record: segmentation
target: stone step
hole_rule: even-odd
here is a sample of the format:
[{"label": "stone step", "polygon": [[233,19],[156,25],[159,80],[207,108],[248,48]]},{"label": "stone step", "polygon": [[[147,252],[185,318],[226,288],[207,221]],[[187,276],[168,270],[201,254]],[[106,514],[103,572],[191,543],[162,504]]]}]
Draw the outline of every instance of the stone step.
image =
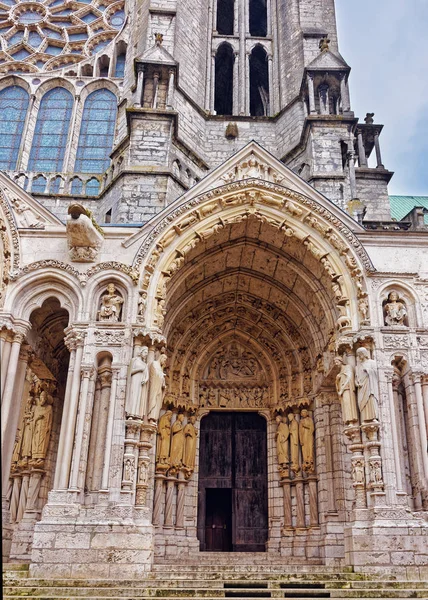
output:
[{"label": "stone step", "polygon": [[[427,595],[425,590],[410,589],[386,590],[375,590],[371,589],[361,590],[347,590],[346,593],[342,590],[327,590],[297,589],[284,596],[284,598],[309,598],[312,600],[319,600],[327,598],[331,598],[337,600],[345,600],[384,599],[407,598],[414,598],[427,599]],[[52,600],[53,597],[59,600],[81,600],[82,596],[76,595],[74,589],[71,594],[55,595],[55,596],[38,593],[30,593],[27,591],[19,596],[21,598],[31,598],[34,600]],[[132,593],[127,595],[119,596],[101,595],[97,593],[90,596],[91,600],[111,600],[114,598],[132,600],[137,597]],[[4,599],[16,600],[17,596],[4,593],[3,596]],[[171,596],[158,596],[157,600],[171,600]],[[238,596],[233,600],[248,600],[249,596]],[[180,600],[194,600],[194,597],[179,596]],[[204,600],[218,600],[213,596],[209,596]],[[148,596],[138,596],[140,600]]]}]

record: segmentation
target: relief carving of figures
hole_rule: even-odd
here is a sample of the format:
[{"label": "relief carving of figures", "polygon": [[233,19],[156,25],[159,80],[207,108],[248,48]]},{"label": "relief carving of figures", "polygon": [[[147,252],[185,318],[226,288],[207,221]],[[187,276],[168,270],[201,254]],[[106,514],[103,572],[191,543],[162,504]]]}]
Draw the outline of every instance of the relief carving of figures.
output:
[{"label": "relief carving of figures", "polygon": [[117,293],[115,285],[111,283],[107,287],[107,294],[104,294],[101,299],[101,306],[98,315],[98,320],[103,321],[115,322],[119,322],[123,303],[124,301],[122,297]]},{"label": "relief carving of figures", "polygon": [[366,348],[359,348],[356,353],[357,363],[355,374],[355,378],[357,389],[357,395],[361,418],[361,422],[369,422],[378,419],[378,375],[376,362],[370,358],[370,354]]},{"label": "relief carving of figures", "polygon": [[124,464],[124,480],[132,482],[134,479],[135,469],[134,458],[126,458]]},{"label": "relief carving of figures", "polygon": [[188,422],[184,428],[185,444],[184,449],[183,462],[183,466],[185,466],[189,474],[190,475],[193,470],[195,465],[197,437],[198,433],[195,426],[196,418],[193,414],[188,418]]},{"label": "relief carving of figures", "polygon": [[302,452],[302,460],[303,464],[302,467],[305,472],[314,472],[314,423],[312,418],[306,409],[301,410],[301,416],[299,424],[299,435]]},{"label": "relief carving of figures", "polygon": [[170,446],[171,438],[171,425],[172,411],[168,410],[159,420],[158,431],[157,449],[156,456],[156,462],[161,465],[165,465],[169,467]]},{"label": "relief carving of figures", "polygon": [[143,346],[131,361],[129,369],[128,380],[128,394],[126,404],[126,412],[128,416],[132,416],[145,417],[147,406],[147,398],[149,375],[149,369],[147,364],[148,350],[148,346]]},{"label": "relief carving of figures", "polygon": [[384,307],[384,317],[385,325],[390,326],[404,326],[407,313],[405,305],[403,301],[399,299],[399,294],[395,291],[391,291],[388,297],[388,300]]},{"label": "relief carving of figures", "polygon": [[147,292],[143,291],[140,294],[138,302],[138,316],[140,320],[144,320],[147,303]]},{"label": "relief carving of figures", "polygon": [[288,423],[289,431],[291,463],[291,470],[296,474],[300,471],[299,462],[299,423],[297,422],[293,413],[289,413],[288,416],[289,425]]},{"label": "relief carving of figures", "polygon": [[158,420],[160,411],[162,407],[165,385],[165,375],[163,370],[167,360],[166,354],[161,353],[158,359],[152,362],[149,368],[149,383],[148,420],[156,423]]},{"label": "relief carving of figures", "polygon": [[363,458],[359,459],[360,458],[352,460],[352,477],[354,484],[364,484],[365,480],[364,467],[364,460]]},{"label": "relief carving of figures", "polygon": [[290,436],[289,426],[287,425],[286,418],[278,415],[276,418],[277,426],[276,437],[276,441],[278,464],[282,467],[287,466],[289,461],[288,454],[288,440]]},{"label": "relief carving of figures", "polygon": [[185,438],[183,422],[184,420],[184,413],[179,413],[176,420],[173,425],[171,431],[172,437],[171,441],[170,462],[171,466],[178,469],[182,466],[183,454],[184,454]]},{"label": "relief carving of figures", "polygon": [[33,431],[31,448],[32,460],[32,466],[39,467],[43,466],[46,456],[48,448],[52,426],[53,414],[53,398],[46,391],[42,391],[36,401],[36,405],[34,409],[33,422]]},{"label": "relief carving of figures", "polygon": [[358,423],[357,401],[356,399],[355,380],[354,369],[352,365],[344,363],[344,360],[340,357],[336,357],[334,360],[335,365],[340,368],[340,372],[336,377],[336,386],[337,392],[341,400],[343,420],[346,425]]}]

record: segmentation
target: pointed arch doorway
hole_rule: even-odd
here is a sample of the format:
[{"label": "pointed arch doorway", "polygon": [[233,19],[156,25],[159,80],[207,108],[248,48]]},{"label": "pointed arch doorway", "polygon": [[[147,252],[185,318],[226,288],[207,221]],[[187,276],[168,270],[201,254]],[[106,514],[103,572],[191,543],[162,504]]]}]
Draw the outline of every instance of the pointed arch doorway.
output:
[{"label": "pointed arch doorway", "polygon": [[225,552],[265,552],[268,536],[268,492],[267,469],[267,441],[266,420],[256,412],[246,412],[212,411],[201,422],[199,461],[198,518],[198,537],[202,551]]}]

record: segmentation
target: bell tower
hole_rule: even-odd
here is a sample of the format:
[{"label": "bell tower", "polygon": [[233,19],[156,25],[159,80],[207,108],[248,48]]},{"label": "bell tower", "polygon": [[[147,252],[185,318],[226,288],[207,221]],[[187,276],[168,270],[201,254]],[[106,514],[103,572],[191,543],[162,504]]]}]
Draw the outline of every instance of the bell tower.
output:
[{"label": "bell tower", "polygon": [[[379,137],[382,127],[373,123],[360,123],[352,111],[349,83],[351,69],[339,52],[337,36],[334,1],[292,0],[285,2],[278,0],[154,0],[136,3],[129,11],[129,26],[132,39],[124,88],[127,129],[117,154],[127,182],[120,197],[112,196],[113,222],[143,221],[177,198],[212,170],[253,139],[333,202],[359,220],[390,220],[387,185],[392,175],[381,163]],[[372,168],[371,154],[376,154],[377,164]]]}]

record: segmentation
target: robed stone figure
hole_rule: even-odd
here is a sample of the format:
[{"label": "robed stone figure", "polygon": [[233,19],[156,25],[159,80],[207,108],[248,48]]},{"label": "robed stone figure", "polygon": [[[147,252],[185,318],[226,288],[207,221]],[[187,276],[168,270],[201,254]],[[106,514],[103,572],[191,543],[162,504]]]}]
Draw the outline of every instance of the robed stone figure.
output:
[{"label": "robed stone figure", "polygon": [[358,418],[356,394],[354,369],[352,365],[344,363],[343,359],[340,357],[336,357],[334,361],[335,365],[340,367],[340,371],[336,378],[336,386],[337,392],[341,400],[343,420],[347,426],[348,425],[358,423]]},{"label": "robed stone figure", "polygon": [[172,411],[168,410],[162,416],[159,420],[158,429],[157,451],[156,454],[157,458],[157,462],[161,464],[168,465],[169,463],[170,452],[171,436],[171,425]]},{"label": "robed stone figure", "polygon": [[177,417],[177,418],[173,425],[171,430],[172,436],[170,456],[170,462],[171,466],[178,468],[182,467],[183,453],[184,455],[185,438],[183,422],[184,420],[184,416],[181,412]]},{"label": "robed stone figure", "polygon": [[36,402],[36,405],[34,409],[33,422],[32,449],[32,459],[37,467],[41,465],[46,457],[51,433],[53,416],[53,400],[52,396],[48,395],[46,391],[42,391]]},{"label": "robed stone figure", "polygon": [[291,470],[296,474],[300,471],[299,462],[299,423],[296,421],[295,416],[291,411],[288,415],[288,424],[290,436],[290,443],[291,465]]},{"label": "robed stone figure", "polygon": [[128,374],[128,395],[126,403],[126,413],[130,416],[144,417],[147,411],[148,382],[149,380],[149,368],[147,364],[148,348],[144,345],[137,354],[131,361]]},{"label": "robed stone figure", "polygon": [[277,416],[276,420],[277,422],[276,441],[278,462],[280,466],[284,466],[288,464],[289,460],[288,453],[288,441],[290,433],[288,424],[281,416]]},{"label": "robed stone figure", "polygon": [[373,421],[378,419],[378,375],[376,362],[370,358],[369,351],[365,348],[359,348],[356,353],[357,361],[355,377],[358,394],[358,404],[360,411],[361,419],[361,423]]},{"label": "robed stone figure", "polygon": [[157,422],[159,417],[160,411],[162,407],[165,384],[165,377],[163,369],[166,363],[167,355],[162,353],[158,360],[154,360],[149,367],[149,391],[148,414],[148,421]]},{"label": "robed stone figure", "polygon": [[301,417],[299,423],[299,435],[302,453],[303,470],[311,472],[314,470],[314,423],[312,418],[307,410],[303,409],[301,412]]}]

